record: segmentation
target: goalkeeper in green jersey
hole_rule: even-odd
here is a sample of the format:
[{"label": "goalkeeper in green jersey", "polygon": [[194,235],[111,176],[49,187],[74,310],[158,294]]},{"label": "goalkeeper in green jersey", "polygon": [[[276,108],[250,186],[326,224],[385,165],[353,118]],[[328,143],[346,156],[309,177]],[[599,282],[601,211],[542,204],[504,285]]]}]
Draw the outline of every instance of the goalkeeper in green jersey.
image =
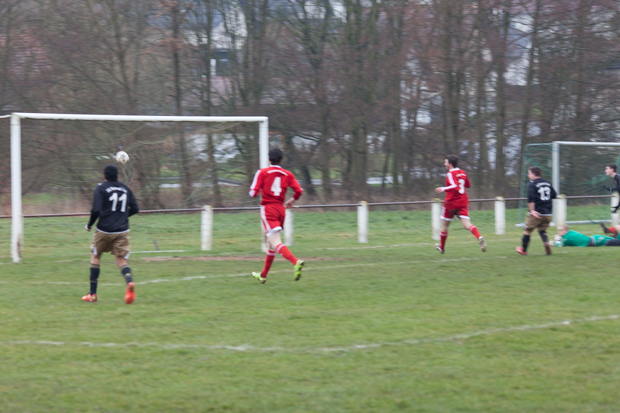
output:
[{"label": "goalkeeper in green jersey", "polygon": [[600,235],[596,235],[588,236],[572,230],[570,230],[568,224],[558,225],[558,233],[555,237],[555,246],[560,247],[572,246],[581,247],[615,246],[620,246],[620,239],[612,237]]}]

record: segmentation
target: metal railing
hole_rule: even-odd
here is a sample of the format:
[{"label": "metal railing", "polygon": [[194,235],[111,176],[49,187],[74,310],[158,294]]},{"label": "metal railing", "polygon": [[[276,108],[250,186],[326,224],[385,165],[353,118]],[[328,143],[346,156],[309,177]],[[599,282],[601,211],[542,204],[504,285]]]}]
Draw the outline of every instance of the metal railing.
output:
[{"label": "metal railing", "polygon": [[[405,201],[383,202],[372,202],[366,203],[367,207],[380,206],[417,205],[429,205],[438,202],[438,200],[431,200],[429,201]],[[293,209],[306,209],[319,208],[323,209],[336,208],[353,208],[358,207],[361,203],[345,203],[341,204],[322,204],[300,205],[294,205]],[[160,209],[158,210],[141,210],[139,214],[183,213],[197,213],[203,211],[205,207],[196,207],[194,208]],[[89,216],[91,212],[76,212],[74,213],[36,214],[28,214],[22,216],[25,218],[45,218],[62,217]],[[246,207],[212,207],[213,212],[260,210],[260,206],[248,206]],[[508,198],[496,197],[498,198],[470,199],[469,203],[495,202],[500,198],[506,202],[515,201],[526,201],[528,198]],[[566,199],[592,199],[611,198],[613,195],[590,195],[586,196],[565,196]],[[0,215],[0,219],[10,219],[13,215]]]}]

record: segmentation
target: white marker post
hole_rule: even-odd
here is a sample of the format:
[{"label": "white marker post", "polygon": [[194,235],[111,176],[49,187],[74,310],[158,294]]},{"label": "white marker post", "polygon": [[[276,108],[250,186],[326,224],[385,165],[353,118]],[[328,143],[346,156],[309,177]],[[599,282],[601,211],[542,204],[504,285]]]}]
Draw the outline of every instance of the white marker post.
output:
[{"label": "white marker post", "polygon": [[505,198],[498,196],[495,200],[495,231],[496,235],[504,235],[506,226],[505,211]]},{"label": "white marker post", "polygon": [[21,118],[15,114],[12,114],[10,120],[10,135],[11,145],[10,149],[11,157],[11,198],[12,208],[11,213],[12,217],[11,236],[11,254],[13,262],[17,263],[21,262],[21,258],[23,245],[23,233],[24,227],[23,222],[22,199],[21,151]]},{"label": "white marker post", "polygon": [[266,253],[268,251],[266,235],[265,236],[265,231],[261,218],[260,226],[261,234],[261,251]]},{"label": "white marker post", "polygon": [[566,223],[567,215],[567,199],[565,195],[561,194],[554,201],[554,206],[553,204],[554,211],[554,215],[555,219],[554,219],[556,227],[562,225]]},{"label": "white marker post", "polygon": [[285,210],[284,231],[284,244],[287,246],[293,246],[294,230],[293,226],[294,221],[293,212],[292,208],[290,208]]},{"label": "white marker post", "polygon": [[357,207],[358,229],[358,243],[368,243],[368,205],[366,201],[361,201]]},{"label": "white marker post", "polygon": [[203,210],[201,213],[201,251],[210,251],[212,248],[212,241],[213,219],[213,210],[211,206],[205,205]]},{"label": "white marker post", "polygon": [[432,240],[440,240],[441,222],[441,217],[442,201],[439,199],[435,199],[432,205],[431,214],[432,214],[431,218],[432,228]]}]

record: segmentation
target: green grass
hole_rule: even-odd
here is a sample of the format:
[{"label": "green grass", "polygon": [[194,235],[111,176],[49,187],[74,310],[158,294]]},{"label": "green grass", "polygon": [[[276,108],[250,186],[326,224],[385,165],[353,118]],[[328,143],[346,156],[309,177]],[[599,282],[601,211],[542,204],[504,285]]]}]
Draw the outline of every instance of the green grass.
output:
[{"label": "green grass", "polygon": [[[472,219],[489,242],[489,250],[482,255],[472,235],[453,222],[445,256],[436,252],[431,237],[428,211],[371,211],[370,244],[357,244],[355,212],[303,213],[295,214],[295,243],[290,250],[308,261],[300,282],[293,282],[290,262],[276,260],[266,285],[261,285],[247,274],[262,269],[262,261],[239,260],[235,257],[260,257],[258,214],[216,214],[213,252],[198,252],[198,216],[139,216],[132,220],[132,250],[152,251],[155,238],[161,250],[185,250],[179,253],[147,253],[131,255],[138,295],[135,305],[123,305],[123,281],[110,256],[103,257],[98,304],[81,303],[80,297],[88,291],[88,248],[91,235],[83,231],[84,218],[40,219],[26,220],[23,264],[10,264],[7,239],[0,240],[0,388],[0,412],[301,412],[616,412],[620,410],[620,322],[618,306],[620,291],[615,265],[619,248],[558,248],[547,258],[538,237],[532,237],[529,257],[514,253],[521,232],[510,224],[507,236],[493,236],[492,212],[472,211]],[[596,216],[602,209],[569,210],[571,216]],[[575,228],[584,233],[600,233],[599,226],[585,225]],[[230,260],[199,261],[186,258],[213,256]],[[0,233],[8,234],[10,221],[0,219]],[[178,260],[150,261],[152,257],[174,257]],[[514,222],[517,212],[509,210],[507,222]]]}]

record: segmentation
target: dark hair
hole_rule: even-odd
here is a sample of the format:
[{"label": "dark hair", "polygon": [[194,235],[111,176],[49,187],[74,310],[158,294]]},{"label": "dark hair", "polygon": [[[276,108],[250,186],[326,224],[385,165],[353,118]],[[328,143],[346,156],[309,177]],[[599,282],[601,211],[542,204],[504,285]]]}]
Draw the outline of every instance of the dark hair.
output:
[{"label": "dark hair", "polygon": [[114,165],[107,165],[104,169],[104,175],[106,180],[109,181],[117,181],[118,179],[118,168]]},{"label": "dark hair", "polygon": [[614,172],[617,172],[617,165],[613,163],[609,163],[611,164],[607,164],[606,167],[610,167],[608,168],[613,169]]},{"label": "dark hair", "polygon": [[528,168],[528,170],[532,172],[531,173],[538,177],[540,177],[542,176],[542,172],[541,168],[536,166],[533,166]]},{"label": "dark hair", "polygon": [[447,155],[445,159],[454,167],[456,168],[458,164],[459,159],[458,156],[454,155]]},{"label": "dark hair", "polygon": [[269,160],[273,165],[279,165],[283,157],[283,153],[281,149],[277,148],[274,148],[270,150],[268,154]]}]

